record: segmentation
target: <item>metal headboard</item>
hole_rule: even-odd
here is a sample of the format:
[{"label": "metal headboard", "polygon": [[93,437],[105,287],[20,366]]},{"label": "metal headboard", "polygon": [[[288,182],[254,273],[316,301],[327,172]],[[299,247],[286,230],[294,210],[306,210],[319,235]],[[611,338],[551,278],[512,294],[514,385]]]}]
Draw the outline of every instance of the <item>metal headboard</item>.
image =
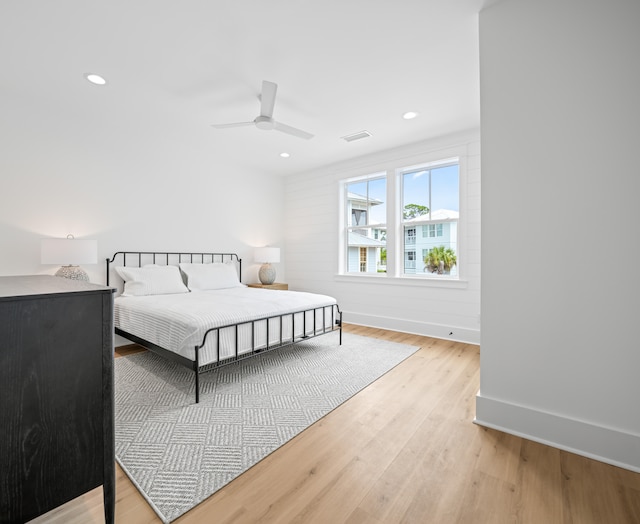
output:
[{"label": "metal headboard", "polygon": [[177,265],[182,262],[187,263],[210,263],[235,261],[238,266],[238,275],[241,282],[242,275],[242,261],[236,253],[189,252],[164,252],[142,251],[118,251],[110,258],[106,258],[106,285],[110,285],[110,266],[115,262],[117,258],[121,259],[122,266],[128,266],[141,267],[146,264],[173,265]]}]

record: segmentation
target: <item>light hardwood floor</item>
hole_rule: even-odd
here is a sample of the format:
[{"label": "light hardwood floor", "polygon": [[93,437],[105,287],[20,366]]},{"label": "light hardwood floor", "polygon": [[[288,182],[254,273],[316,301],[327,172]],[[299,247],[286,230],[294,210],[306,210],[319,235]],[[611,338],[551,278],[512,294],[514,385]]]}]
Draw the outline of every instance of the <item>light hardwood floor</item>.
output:
[{"label": "light hardwood floor", "polygon": [[[345,324],[345,337],[352,333],[419,346],[421,350],[176,521],[180,524],[241,523],[427,523],[640,524],[640,474],[472,424],[479,385],[479,346]],[[137,524],[161,522],[118,466],[116,516],[118,524]],[[103,522],[101,488],[89,493],[35,521],[48,523],[87,524]]]}]

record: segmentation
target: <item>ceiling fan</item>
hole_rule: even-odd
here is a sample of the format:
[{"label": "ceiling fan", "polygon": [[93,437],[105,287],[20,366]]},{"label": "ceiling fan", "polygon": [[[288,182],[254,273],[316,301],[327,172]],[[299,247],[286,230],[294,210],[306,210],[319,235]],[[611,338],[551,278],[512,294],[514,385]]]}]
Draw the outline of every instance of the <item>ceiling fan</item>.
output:
[{"label": "ceiling fan", "polygon": [[273,118],[273,114],[277,89],[277,84],[265,80],[262,83],[262,91],[259,97],[261,104],[260,113],[253,121],[222,124],[213,124],[211,126],[219,129],[255,125],[258,129],[267,130],[273,129],[295,136],[306,139],[310,139],[315,135],[276,121]]}]

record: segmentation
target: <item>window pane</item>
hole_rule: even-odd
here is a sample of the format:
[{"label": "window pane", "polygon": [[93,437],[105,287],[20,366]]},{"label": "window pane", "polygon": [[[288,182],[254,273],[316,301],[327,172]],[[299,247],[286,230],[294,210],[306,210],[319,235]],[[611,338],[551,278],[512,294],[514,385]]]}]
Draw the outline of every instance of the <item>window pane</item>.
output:
[{"label": "window pane", "polygon": [[354,273],[386,273],[386,178],[375,177],[367,180],[355,182],[346,185],[347,217],[347,272]]},{"label": "window pane", "polygon": [[386,179],[382,178],[368,180],[351,183],[347,185],[347,195],[348,211],[347,222],[349,226],[361,226],[373,224],[382,224],[386,223]]},{"label": "window pane", "polygon": [[427,169],[403,174],[403,219],[408,220],[420,216],[427,218],[425,215],[429,212],[429,202],[430,198],[429,191],[429,170]]},{"label": "window pane", "polygon": [[[405,274],[422,274],[427,273],[457,275],[457,228],[459,216],[459,168],[457,164],[438,167],[419,169],[404,173],[402,180],[403,187],[402,220],[404,225],[403,254]],[[415,252],[423,254],[419,260],[414,256]]]},{"label": "window pane", "polygon": [[353,183],[347,186],[347,198],[348,208],[347,223],[349,226],[362,225],[366,225],[367,221],[366,213],[367,207],[367,181],[363,182]]},{"label": "window pane", "polygon": [[386,215],[386,179],[369,180],[369,200],[371,205],[370,209],[371,215],[369,224],[383,224],[387,222]]},{"label": "window pane", "polygon": [[441,210],[448,210],[459,211],[459,178],[458,174],[459,170],[458,165],[452,165],[431,170],[431,201],[432,211]]}]

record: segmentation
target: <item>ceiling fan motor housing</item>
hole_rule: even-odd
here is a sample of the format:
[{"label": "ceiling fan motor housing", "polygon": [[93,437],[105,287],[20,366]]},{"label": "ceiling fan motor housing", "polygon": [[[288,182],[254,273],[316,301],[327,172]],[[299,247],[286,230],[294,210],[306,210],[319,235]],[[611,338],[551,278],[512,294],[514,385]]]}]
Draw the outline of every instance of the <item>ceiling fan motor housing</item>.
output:
[{"label": "ceiling fan motor housing", "polygon": [[274,120],[271,118],[264,116],[259,116],[255,118],[254,122],[257,128],[265,130],[272,130],[274,127]]}]

